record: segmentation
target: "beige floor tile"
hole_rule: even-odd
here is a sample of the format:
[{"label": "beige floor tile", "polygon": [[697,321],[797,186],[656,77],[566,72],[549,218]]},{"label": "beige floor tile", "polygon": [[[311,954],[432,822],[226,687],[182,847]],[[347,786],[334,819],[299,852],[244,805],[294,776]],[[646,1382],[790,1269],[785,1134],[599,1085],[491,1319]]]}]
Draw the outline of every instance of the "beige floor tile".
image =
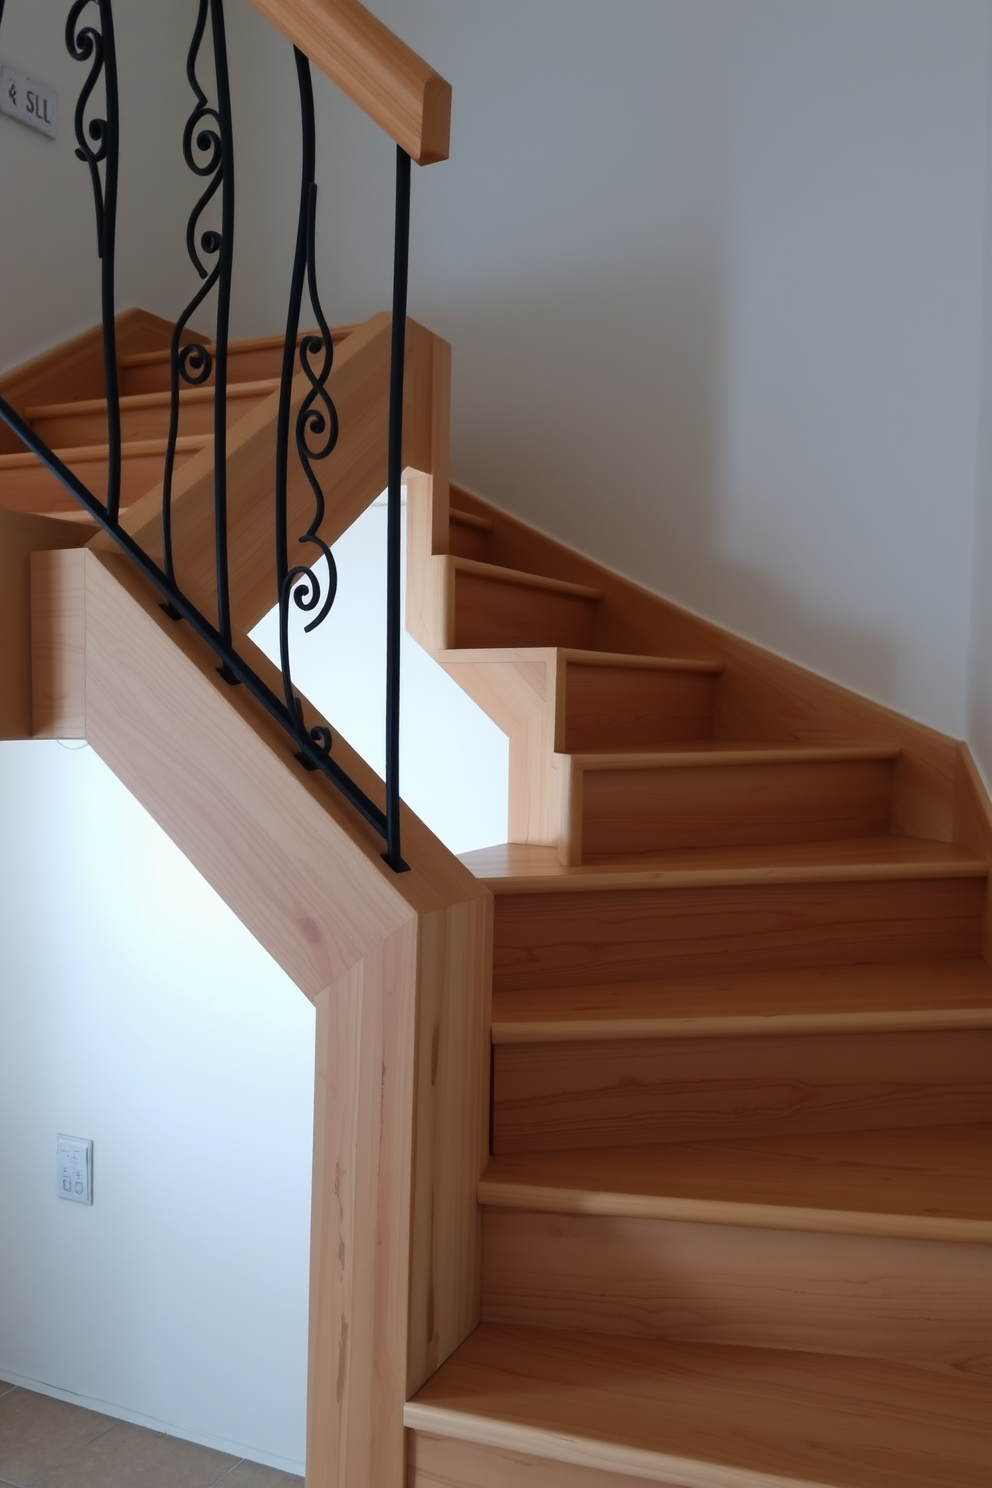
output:
[{"label": "beige floor tile", "polygon": [[303,1488],[304,1478],[255,1463],[242,1460],[221,1482],[217,1488]]},{"label": "beige floor tile", "polygon": [[113,1428],[82,1451],[67,1459],[43,1479],[43,1488],[212,1488],[239,1461],[236,1457],[126,1423],[115,1423]]},{"label": "beige floor tile", "polygon": [[23,1488],[30,1488],[68,1456],[84,1448],[117,1424],[108,1417],[22,1388],[13,1388],[0,1396],[0,1481]]},{"label": "beige floor tile", "polygon": [[0,1395],[5,1394],[17,1387],[7,1381],[0,1379]]}]

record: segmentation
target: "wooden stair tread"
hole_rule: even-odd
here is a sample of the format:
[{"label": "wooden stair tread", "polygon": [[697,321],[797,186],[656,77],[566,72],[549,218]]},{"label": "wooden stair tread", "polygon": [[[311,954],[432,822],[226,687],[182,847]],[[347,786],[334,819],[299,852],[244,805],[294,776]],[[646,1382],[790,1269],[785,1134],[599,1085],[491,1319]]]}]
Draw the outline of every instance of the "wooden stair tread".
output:
[{"label": "wooden stair tread", "polygon": [[738,765],[768,765],[873,761],[895,761],[902,753],[898,747],[778,746],[758,743],[750,745],[741,741],[706,739],[655,746],[650,749],[636,746],[570,753],[572,765],[587,771],[602,771],[644,768],[723,767]]},{"label": "wooden stair tread", "polygon": [[636,1039],[687,1038],[992,1027],[992,970],[981,961],[948,962],[817,968],[675,979],[665,982],[518,991],[493,990],[492,1042],[506,1044]]},{"label": "wooden stair tread", "polygon": [[[654,1340],[484,1323],[461,1345],[405,1407],[404,1424],[414,1430],[683,1488],[983,1488],[990,1481],[992,1388],[988,1379],[893,1363],[810,1353]],[[526,1481],[542,1481],[534,1468]]]},{"label": "wooden stair tread", "polygon": [[565,866],[558,861],[558,848],[518,843],[501,844],[461,855],[461,861],[496,894],[563,892],[725,885],[735,884],[986,877],[989,863],[952,844],[898,835],[794,844],[684,849],[628,858],[605,865]]},{"label": "wooden stair tread", "polygon": [[[607,668],[614,667],[623,669],[697,673],[720,675],[724,670],[724,663],[710,659],[653,656],[644,654],[600,651],[571,647],[539,646],[463,647],[435,650],[434,655],[441,664],[479,664],[533,662],[553,662],[556,658],[568,663]],[[718,741],[709,740],[703,741],[715,747]],[[515,574],[521,571],[509,570]]]},{"label": "wooden stair tread", "polygon": [[[102,444],[56,449],[54,452],[62,462],[70,466],[91,461],[106,461],[109,457],[109,444]],[[121,447],[122,458],[164,455],[167,448],[167,439],[159,439],[124,442]],[[42,464],[39,458],[30,451],[21,453],[0,455],[0,472],[36,467]],[[212,434],[179,435],[176,442],[177,452],[196,452],[208,446],[212,441]]]},{"label": "wooden stair tread", "polygon": [[475,559],[449,556],[447,560],[454,568],[456,572],[468,574],[494,582],[520,586],[597,602],[603,597],[601,590],[588,586],[512,568],[508,568],[483,562]]},{"label": "wooden stair tread", "polygon": [[451,507],[449,511],[449,519],[459,525],[484,533],[490,533],[493,529],[493,522],[486,518]]},{"label": "wooden stair tread", "polygon": [[[229,343],[229,355],[246,352],[276,350],[282,348],[285,342],[284,334],[233,341]],[[120,356],[120,368],[125,369],[170,363],[172,351],[168,347],[160,349]],[[332,341],[337,344],[359,327],[356,323],[331,328]],[[213,356],[217,350],[213,342],[207,342],[206,350]],[[316,332],[300,331],[297,341],[301,340],[308,334],[316,334]]]},{"label": "wooden stair tread", "polygon": [[[40,419],[77,414],[101,414],[107,410],[107,399],[87,399],[33,406],[25,410],[25,417],[30,424]],[[167,391],[149,393],[122,395],[119,400],[121,411],[164,407],[169,408],[171,401],[171,393]],[[240,399],[269,394],[279,388],[279,379],[269,379],[232,383],[227,386],[228,399]],[[180,405],[200,402],[213,403],[215,394],[213,383],[200,387],[180,388]]]},{"label": "wooden stair tread", "polygon": [[922,1127],[512,1154],[491,1158],[478,1188],[481,1204],[542,1212],[622,1216],[824,1232],[985,1243],[992,1243],[992,1125]]}]

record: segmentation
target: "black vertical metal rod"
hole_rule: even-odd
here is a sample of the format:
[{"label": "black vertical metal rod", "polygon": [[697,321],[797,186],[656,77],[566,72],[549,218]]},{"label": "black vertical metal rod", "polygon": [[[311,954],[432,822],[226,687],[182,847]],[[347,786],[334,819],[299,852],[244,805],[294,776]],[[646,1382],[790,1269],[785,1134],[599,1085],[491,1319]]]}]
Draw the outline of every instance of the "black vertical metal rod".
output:
[{"label": "black vertical metal rod", "polygon": [[105,379],[108,417],[108,466],[107,509],[110,520],[115,523],[119,518],[121,486],[121,417],[115,317],[115,271],[119,152],[119,96],[112,0],[100,0],[106,106],[106,148],[102,219],[99,243]]},{"label": "black vertical metal rod", "polygon": [[225,647],[231,647],[231,627],[227,527],[227,464],[226,460],[228,353],[234,230],[234,178],[233,133],[225,26],[222,0],[212,0],[211,20],[221,140],[224,153],[221,192],[222,212],[220,261],[214,363],[214,448],[215,526],[218,626]]},{"label": "black vertical metal rod", "polygon": [[280,609],[280,638],[281,662],[288,703],[295,712],[296,704],[290,701],[291,690],[288,646],[288,612],[289,597],[286,593],[289,567],[288,548],[288,467],[292,392],[303,290],[307,265],[308,231],[316,169],[315,114],[309,58],[294,46],[300,98],[302,139],[301,181],[297,236],[292,273],[282,365],[276,440],[275,498],[275,540],[277,593]]},{"label": "black vertical metal rod", "polygon": [[401,622],[400,603],[401,489],[403,462],[403,397],[409,254],[411,158],[399,145],[397,149],[394,257],[388,447],[386,695],[386,794],[387,850],[383,857],[396,872],[406,868],[400,848],[399,744],[400,714],[400,656]]}]

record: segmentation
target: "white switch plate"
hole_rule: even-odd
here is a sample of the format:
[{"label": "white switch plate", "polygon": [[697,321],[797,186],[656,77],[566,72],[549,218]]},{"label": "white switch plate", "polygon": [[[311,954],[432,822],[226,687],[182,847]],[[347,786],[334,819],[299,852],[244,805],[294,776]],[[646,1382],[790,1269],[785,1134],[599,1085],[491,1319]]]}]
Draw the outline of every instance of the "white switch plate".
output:
[{"label": "white switch plate", "polygon": [[5,63],[0,63],[0,112],[52,138],[56,138],[58,118],[58,97],[54,90]]},{"label": "white switch plate", "polygon": [[60,1134],[57,1137],[57,1168],[56,1181],[58,1198],[89,1205],[92,1204],[93,1150],[93,1141]]}]

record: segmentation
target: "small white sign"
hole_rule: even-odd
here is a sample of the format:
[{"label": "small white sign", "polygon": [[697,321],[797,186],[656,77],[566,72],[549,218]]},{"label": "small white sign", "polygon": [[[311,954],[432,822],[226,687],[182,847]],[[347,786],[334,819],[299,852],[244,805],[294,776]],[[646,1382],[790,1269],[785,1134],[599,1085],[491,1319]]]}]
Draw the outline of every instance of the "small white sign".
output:
[{"label": "small white sign", "polygon": [[7,64],[0,64],[0,112],[54,139],[57,133],[58,107],[57,94],[50,88],[40,83]]},{"label": "small white sign", "polygon": [[89,1205],[92,1204],[93,1141],[60,1134],[57,1137],[57,1163],[56,1182],[58,1198]]}]

